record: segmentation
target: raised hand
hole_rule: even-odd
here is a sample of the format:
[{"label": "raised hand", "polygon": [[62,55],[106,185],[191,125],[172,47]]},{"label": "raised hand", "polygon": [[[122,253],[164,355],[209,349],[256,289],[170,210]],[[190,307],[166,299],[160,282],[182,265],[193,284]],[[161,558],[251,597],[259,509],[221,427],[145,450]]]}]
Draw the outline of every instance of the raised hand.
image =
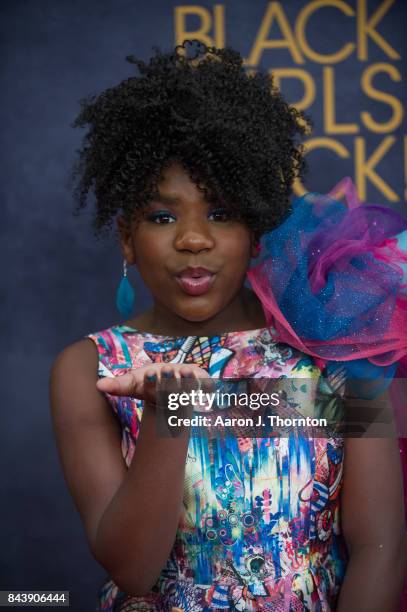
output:
[{"label": "raised hand", "polygon": [[143,400],[147,403],[152,404],[156,404],[156,391],[157,383],[164,379],[176,379],[179,388],[182,382],[184,388],[196,388],[198,379],[208,379],[209,384],[210,377],[206,370],[194,364],[152,364],[150,365],[132,369],[124,375],[115,377],[106,377],[98,380],[96,384],[98,389],[103,392],[118,396],[130,397]]}]

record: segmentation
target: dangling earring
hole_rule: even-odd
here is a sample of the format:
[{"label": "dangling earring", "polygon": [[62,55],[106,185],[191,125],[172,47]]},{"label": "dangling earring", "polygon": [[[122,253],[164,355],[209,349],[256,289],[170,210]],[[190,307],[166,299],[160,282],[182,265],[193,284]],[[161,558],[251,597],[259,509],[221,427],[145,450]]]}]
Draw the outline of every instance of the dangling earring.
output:
[{"label": "dangling earring", "polygon": [[132,313],[134,305],[135,295],[134,290],[127,277],[127,263],[125,259],[123,261],[123,276],[118,287],[116,295],[116,305],[118,310],[123,316],[128,317]]}]

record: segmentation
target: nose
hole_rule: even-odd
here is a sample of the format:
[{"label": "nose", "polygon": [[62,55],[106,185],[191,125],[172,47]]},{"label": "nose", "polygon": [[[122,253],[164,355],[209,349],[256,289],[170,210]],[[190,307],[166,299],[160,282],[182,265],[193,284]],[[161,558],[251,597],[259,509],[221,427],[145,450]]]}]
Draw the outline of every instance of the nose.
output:
[{"label": "nose", "polygon": [[174,245],[176,249],[181,251],[185,250],[196,253],[214,248],[215,242],[207,222],[190,221],[180,226],[174,241]]}]

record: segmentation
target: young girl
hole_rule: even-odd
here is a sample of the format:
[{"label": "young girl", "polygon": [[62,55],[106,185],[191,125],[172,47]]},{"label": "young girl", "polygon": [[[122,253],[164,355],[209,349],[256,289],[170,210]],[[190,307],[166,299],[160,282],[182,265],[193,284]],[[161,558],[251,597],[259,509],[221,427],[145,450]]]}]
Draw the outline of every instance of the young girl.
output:
[{"label": "young girl", "polygon": [[[181,379],[304,378],[303,402],[313,405],[312,381],[325,379],[329,395],[343,396],[346,376],[373,376],[381,393],[407,349],[402,299],[401,235],[407,222],[387,208],[352,205],[349,210],[337,200],[309,195],[289,205],[293,179],[304,171],[300,138],[305,132],[304,116],[286,104],[266,75],[246,75],[240,55],[229,49],[191,48],[187,42],[168,56],[157,52],[147,65],[131,57],[141,73],[85,102],[75,125],[90,127],[79,157],[78,207],[83,207],[92,188],[96,197],[95,230],[100,231],[116,219],[124,258],[124,275],[118,291],[118,307],[128,319],[70,345],[56,358],[51,375],[51,401],[55,431],[66,480],[83,521],[91,552],[109,574],[100,592],[100,609],[160,611],[243,610],[373,612],[397,610],[406,564],[406,554],[400,457],[396,439],[313,438],[295,433],[277,438],[161,436],[156,432],[156,391],[163,376]],[[151,309],[132,319],[133,294],[127,279],[127,267],[135,265],[154,299]],[[253,289],[245,286],[247,272]]]}]

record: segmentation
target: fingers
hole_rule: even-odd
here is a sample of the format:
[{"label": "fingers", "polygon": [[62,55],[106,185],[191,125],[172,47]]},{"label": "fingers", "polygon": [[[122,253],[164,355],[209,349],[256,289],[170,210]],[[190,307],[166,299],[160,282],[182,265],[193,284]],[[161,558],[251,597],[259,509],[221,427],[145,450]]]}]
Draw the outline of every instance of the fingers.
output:
[{"label": "fingers", "polygon": [[178,390],[189,392],[194,389],[198,391],[209,392],[213,390],[213,380],[205,370],[193,364],[185,364],[178,366],[175,374],[179,376],[178,381]]},{"label": "fingers", "polygon": [[157,384],[160,380],[161,376],[161,368],[157,368],[147,367],[144,372],[143,381],[143,397],[144,401],[150,404],[155,405],[157,400]]},{"label": "fingers", "polygon": [[96,385],[99,390],[106,393],[117,396],[138,397],[140,392],[140,380],[138,375],[137,377],[137,370],[131,370],[123,375],[112,378],[108,377],[103,378],[97,381]]},{"label": "fingers", "polygon": [[[98,389],[102,392],[117,396],[131,397],[148,401],[155,404],[158,383],[162,389],[163,386],[172,391],[199,389],[209,391],[212,383],[212,380],[207,372],[203,369],[194,364],[152,364],[151,365],[132,369],[125,374],[120,376],[100,378],[96,384]],[[169,384],[165,384],[167,380]]]}]

